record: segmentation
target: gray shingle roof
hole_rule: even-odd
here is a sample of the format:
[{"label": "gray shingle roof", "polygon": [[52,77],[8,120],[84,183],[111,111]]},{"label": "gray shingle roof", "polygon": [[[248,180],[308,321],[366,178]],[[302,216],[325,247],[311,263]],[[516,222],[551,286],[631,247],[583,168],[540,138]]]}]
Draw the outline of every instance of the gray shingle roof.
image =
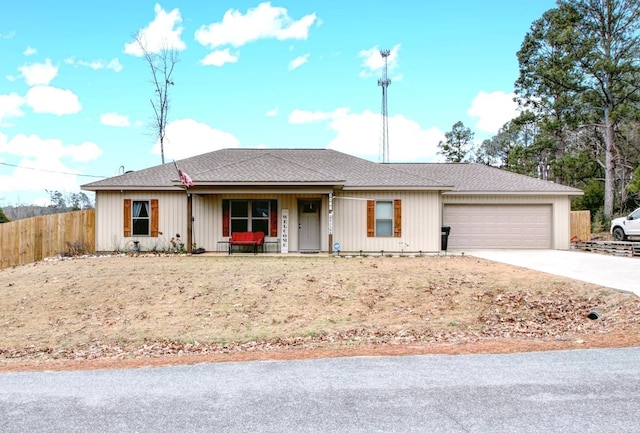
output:
[{"label": "gray shingle roof", "polygon": [[[405,188],[413,187],[442,189],[446,186],[436,181],[427,181],[422,177],[336,151],[324,149],[224,149],[181,160],[176,162],[177,166],[190,176],[196,186],[229,184],[244,185],[269,184],[311,184],[338,185],[346,187],[388,188],[392,187]],[[169,188],[175,186],[179,181],[175,166],[173,162],[82,185],[84,189],[91,190],[148,188]]]},{"label": "gray shingle roof", "polygon": [[453,192],[511,192],[576,194],[581,195],[582,191],[575,188],[514,173],[481,164],[471,163],[398,163],[390,165],[395,168],[418,176],[423,175],[447,184],[454,185]]},{"label": "gray shingle roof", "polygon": [[[566,194],[579,193],[577,189],[535,179],[476,164],[419,164],[415,163],[399,164],[380,164],[329,149],[223,149],[177,161],[177,166],[190,176],[196,186],[235,185],[325,185],[338,186],[348,189],[427,189],[463,191],[525,192],[530,191],[558,192]],[[175,165],[171,162],[86,184],[81,187],[87,190],[134,189],[173,189],[180,185]]]}]

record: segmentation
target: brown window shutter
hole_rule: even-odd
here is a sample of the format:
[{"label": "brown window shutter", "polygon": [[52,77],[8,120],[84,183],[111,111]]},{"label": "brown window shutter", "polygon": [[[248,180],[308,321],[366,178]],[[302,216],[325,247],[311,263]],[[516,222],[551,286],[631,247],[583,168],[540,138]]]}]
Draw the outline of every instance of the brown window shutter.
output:
[{"label": "brown window shutter", "polygon": [[367,237],[375,237],[375,200],[367,200]]},{"label": "brown window shutter", "polygon": [[229,200],[222,200],[222,236],[226,237],[230,236],[230,222],[229,207],[230,205]]},{"label": "brown window shutter", "polygon": [[159,224],[158,199],[150,199],[151,211],[151,237],[158,237],[159,233]]},{"label": "brown window shutter", "polygon": [[401,230],[402,225],[401,214],[401,200],[397,199],[399,200],[394,200],[394,237],[401,237],[402,233],[401,234],[402,228]]},{"label": "brown window shutter", "polygon": [[277,200],[271,200],[270,203],[270,236],[273,237],[277,237],[278,235],[278,215]]},{"label": "brown window shutter", "polygon": [[124,199],[124,211],[123,224],[124,230],[123,237],[131,237],[132,229],[131,224],[132,226],[132,219],[131,208],[132,204],[131,199]]}]

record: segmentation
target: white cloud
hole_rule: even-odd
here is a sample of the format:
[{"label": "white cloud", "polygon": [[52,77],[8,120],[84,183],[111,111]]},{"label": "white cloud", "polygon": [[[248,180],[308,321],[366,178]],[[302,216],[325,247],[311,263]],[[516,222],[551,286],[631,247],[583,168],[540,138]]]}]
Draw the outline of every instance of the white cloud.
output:
[{"label": "white cloud", "polygon": [[21,108],[24,103],[24,98],[15,93],[12,93],[8,95],[0,95],[0,125],[2,125],[5,119],[24,116],[24,113]]},{"label": "white cloud", "polygon": [[491,93],[480,91],[473,100],[470,108],[467,112],[467,114],[478,119],[476,123],[476,129],[486,132],[494,134],[507,122],[518,116],[517,103],[513,101],[514,93],[506,93],[502,91],[495,91]]},{"label": "white cloud", "polygon": [[309,58],[310,54],[305,54],[305,55],[297,57],[290,62],[288,66],[288,71],[294,70],[307,63]]},{"label": "white cloud", "polygon": [[317,19],[315,13],[307,15],[298,20],[294,20],[289,16],[286,8],[271,6],[270,2],[264,2],[253,8],[248,9],[246,15],[238,10],[228,9],[221,22],[213,23],[206,26],[201,26],[195,33],[195,38],[200,44],[214,48],[226,45],[240,47],[250,42],[262,39],[271,39],[284,40],[291,39],[304,40],[308,39],[309,29]]},{"label": "white cloud", "polygon": [[100,116],[100,123],[104,125],[110,126],[121,127],[126,127],[130,125],[130,122],[127,116],[116,113],[105,113]]},{"label": "white cloud", "polygon": [[266,116],[269,117],[273,117],[277,116],[277,115],[279,111],[279,107],[276,105],[275,107],[267,111]]},{"label": "white cloud", "polygon": [[[358,74],[363,78],[367,78],[375,76],[378,78],[385,65],[385,61],[380,52],[381,50],[377,45],[369,49],[359,51],[358,57],[363,58],[362,71]],[[393,76],[392,72],[398,67],[398,53],[400,48],[400,44],[396,44],[391,50],[387,59],[387,67],[389,75],[396,81],[401,79],[400,75]]]},{"label": "white cloud", "polygon": [[27,85],[30,86],[42,85],[47,86],[57,75],[58,71],[58,67],[53,65],[50,59],[46,59],[44,63],[38,63],[30,65],[26,65],[18,68],[24,78]]},{"label": "white cloud", "polygon": [[32,108],[35,113],[48,113],[58,115],[72,114],[80,111],[82,107],[76,95],[71,91],[48,86],[35,86],[28,91],[25,98],[26,104]]},{"label": "white cloud", "polygon": [[98,145],[92,142],[85,142],[80,145],[75,145],[69,146],[65,148],[65,155],[71,157],[74,161],[81,162],[88,162],[97,159],[103,152]]},{"label": "white cloud", "polygon": [[37,54],[37,50],[29,46],[23,51],[23,55],[25,56],[29,56]]},{"label": "white cloud", "polygon": [[15,35],[16,34],[15,31],[11,31],[11,32],[3,34],[4,33],[0,33],[0,39],[12,39]]},{"label": "white cloud", "polygon": [[106,69],[113,70],[114,72],[118,72],[122,71],[124,67],[119,61],[117,58],[110,60],[106,65]]},{"label": "white cloud", "polygon": [[[328,143],[328,148],[372,160],[380,160],[381,148],[382,124],[381,115],[367,110],[363,114],[349,113],[349,108],[339,108],[331,112],[295,110],[289,115],[289,123],[296,124],[329,121],[328,127],[336,132],[335,138]],[[421,161],[428,161],[441,160],[437,154],[439,141],[446,139],[444,133],[435,127],[424,129],[416,122],[401,115],[397,115],[388,118],[389,136],[389,159],[396,162]]]},{"label": "white cloud", "polygon": [[[137,32],[140,40],[149,53],[158,53],[165,49],[173,49],[180,51],[186,49],[186,44],[181,38],[183,28],[180,24],[182,20],[179,9],[174,9],[168,13],[157,3],[154,9],[156,15],[154,20],[146,27]],[[140,57],[144,54],[138,42],[134,41],[125,44],[124,52],[133,56]]]},{"label": "white cloud", "polygon": [[206,56],[200,63],[204,65],[211,66],[209,65],[220,67],[227,63],[236,63],[239,58],[239,53],[231,54],[228,48],[227,49],[214,51]]},{"label": "white cloud", "polygon": [[96,144],[89,142],[78,145],[65,146],[59,139],[43,139],[35,135],[18,134],[10,140],[5,134],[0,133],[0,153],[4,153],[22,158],[10,175],[0,176],[0,190],[8,192],[17,191],[44,191],[45,189],[63,191],[79,191],[78,177],[69,173],[76,172],[62,162],[62,158],[69,158],[74,161],[83,162],[95,159],[103,152]]},{"label": "white cloud", "polygon": [[[329,144],[327,148],[376,161],[381,160],[381,136],[382,126],[381,115],[367,110],[361,114],[350,114],[337,118],[330,122],[329,127],[336,132],[336,136]],[[416,122],[401,115],[397,115],[388,118],[389,146],[389,161],[394,162],[427,161],[441,160],[438,155],[438,142],[444,139],[444,133],[434,127],[425,130]]]},{"label": "white cloud", "polygon": [[331,112],[327,112],[317,111],[313,112],[306,110],[300,110],[296,109],[291,112],[288,119],[289,123],[294,124],[299,124],[317,122],[328,120],[335,119],[348,115],[349,108],[344,107],[342,108],[338,108]]},{"label": "white cloud", "polygon": [[[223,131],[212,128],[208,125],[192,119],[180,119],[171,122],[167,125],[164,146],[165,159],[181,159],[225,148],[235,148],[239,146],[239,142],[237,138],[231,134]],[[157,141],[152,150],[153,154],[160,155],[160,145]]]},{"label": "white cloud", "polygon": [[62,191],[79,190],[78,176],[66,174],[72,171],[59,160],[51,160],[43,158],[29,159],[26,158],[21,160],[11,174],[0,178],[0,190],[5,192],[22,191],[36,191],[55,190]]},{"label": "white cloud", "polygon": [[101,59],[97,60],[89,61],[77,60],[73,57],[65,59],[65,63],[74,66],[81,66],[90,68],[94,70],[98,70],[107,69],[112,70],[116,72],[120,72],[124,68],[117,58],[111,60],[107,62]]},{"label": "white cloud", "polygon": [[32,135],[18,134],[10,140],[5,134],[0,133],[0,152],[6,154],[28,158],[41,158],[55,160],[68,157],[75,161],[84,162],[95,159],[102,154],[102,150],[95,144],[91,142],[86,142],[80,145],[65,145],[60,139],[43,139],[36,135]]}]

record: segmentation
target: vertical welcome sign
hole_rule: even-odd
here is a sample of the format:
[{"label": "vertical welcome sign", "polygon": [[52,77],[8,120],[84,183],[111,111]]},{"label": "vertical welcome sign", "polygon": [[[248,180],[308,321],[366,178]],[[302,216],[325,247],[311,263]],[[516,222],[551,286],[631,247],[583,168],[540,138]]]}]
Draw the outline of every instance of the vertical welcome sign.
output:
[{"label": "vertical welcome sign", "polygon": [[288,209],[282,209],[281,228],[281,253],[288,253],[288,240],[289,218],[289,213]]}]

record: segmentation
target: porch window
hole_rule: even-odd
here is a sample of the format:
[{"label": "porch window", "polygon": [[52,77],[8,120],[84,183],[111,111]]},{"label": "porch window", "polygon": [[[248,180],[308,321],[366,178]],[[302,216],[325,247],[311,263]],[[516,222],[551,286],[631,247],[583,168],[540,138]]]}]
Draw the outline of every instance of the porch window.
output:
[{"label": "porch window", "polygon": [[385,201],[367,200],[367,237],[401,237],[401,212],[402,208],[401,204],[401,200]]},{"label": "porch window", "polygon": [[230,227],[229,233],[224,233],[226,231],[223,222],[223,234],[227,236],[235,232],[262,232],[269,236],[277,236],[277,200],[223,200],[223,220],[229,219]]}]

